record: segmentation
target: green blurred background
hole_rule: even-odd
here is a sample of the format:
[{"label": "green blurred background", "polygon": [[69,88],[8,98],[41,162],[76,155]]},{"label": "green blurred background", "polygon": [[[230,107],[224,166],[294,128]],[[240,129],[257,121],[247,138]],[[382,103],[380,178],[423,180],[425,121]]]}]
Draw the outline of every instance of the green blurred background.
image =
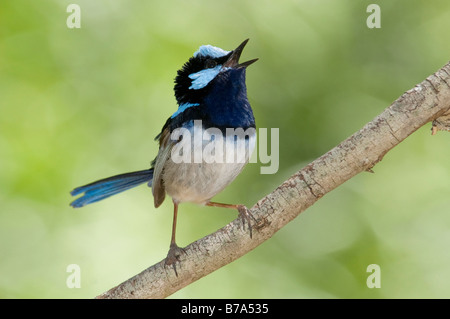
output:
[{"label": "green blurred background", "polygon": [[[167,118],[176,110],[173,88],[175,73],[201,44],[212,44],[230,51],[247,38],[251,38],[242,59],[261,58],[247,70],[248,93],[259,127],[280,129],[280,169],[276,175],[260,175],[260,164],[250,164],[232,185],[214,199],[251,206],[295,172],[339,143],[389,106],[393,100],[450,61],[450,1],[425,2],[416,0],[376,1],[381,8],[381,30],[366,27],[368,1],[288,1],[248,0],[196,1],[78,0],[81,10],[81,29],[69,29],[66,25],[68,0],[1,0],[0,11],[0,298],[92,298],[165,258],[168,249],[173,209],[170,200],[155,210],[150,190],[144,186],[76,211],[69,206],[71,189],[99,178],[147,167],[158,151],[154,139]],[[450,298],[450,134],[442,132],[432,137],[427,124],[385,156],[374,168],[375,174],[362,173],[326,196],[254,251],[170,296],[176,298]],[[233,211],[182,204],[177,236],[182,247],[224,226],[237,216]],[[381,289],[369,289],[366,285],[368,264],[381,266]],[[81,288],[68,289],[66,266],[77,263],[81,269]]]}]

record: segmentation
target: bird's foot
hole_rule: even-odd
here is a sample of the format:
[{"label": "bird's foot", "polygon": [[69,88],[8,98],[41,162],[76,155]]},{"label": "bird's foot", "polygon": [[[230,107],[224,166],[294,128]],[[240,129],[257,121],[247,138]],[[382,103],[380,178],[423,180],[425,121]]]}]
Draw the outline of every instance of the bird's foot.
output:
[{"label": "bird's foot", "polygon": [[178,275],[176,267],[176,263],[180,262],[180,257],[182,254],[186,254],[185,249],[181,248],[174,243],[171,243],[169,251],[165,260],[165,266],[169,266],[168,267],[172,266],[177,277],[178,277]]},{"label": "bird's foot", "polygon": [[251,214],[249,209],[244,205],[236,205],[236,207],[239,213],[239,217],[240,217],[242,221],[243,228],[245,231],[245,223],[247,223],[250,235],[250,238],[252,238],[252,228],[251,219],[253,219],[253,221],[257,222],[257,221],[253,215]]}]

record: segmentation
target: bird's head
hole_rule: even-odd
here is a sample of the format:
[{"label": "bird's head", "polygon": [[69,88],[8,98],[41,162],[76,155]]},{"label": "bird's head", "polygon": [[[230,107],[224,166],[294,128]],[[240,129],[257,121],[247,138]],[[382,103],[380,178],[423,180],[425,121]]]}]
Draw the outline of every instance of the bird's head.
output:
[{"label": "bird's head", "polygon": [[220,48],[209,45],[204,45],[200,47],[178,72],[175,81],[175,94],[178,104],[189,103],[196,103],[201,102],[202,98],[208,93],[212,85],[220,78],[226,77],[228,73],[237,70],[245,71],[245,68],[259,59],[253,59],[239,64],[239,59],[243,50],[249,39],[245,39],[234,51],[226,51]]}]

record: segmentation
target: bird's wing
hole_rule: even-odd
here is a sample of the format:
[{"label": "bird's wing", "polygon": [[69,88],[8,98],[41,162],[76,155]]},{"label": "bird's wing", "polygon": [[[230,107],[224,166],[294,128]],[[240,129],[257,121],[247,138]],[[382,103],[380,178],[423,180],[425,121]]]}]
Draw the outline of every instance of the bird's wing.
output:
[{"label": "bird's wing", "polygon": [[170,131],[168,126],[166,125],[163,129],[161,133],[158,137],[160,142],[160,146],[158,154],[154,162],[154,172],[152,184],[152,191],[154,198],[154,203],[155,207],[159,207],[165,199],[165,189],[164,182],[162,178],[165,164],[171,153],[171,151],[176,142],[170,140]]},{"label": "bird's wing", "polygon": [[167,120],[161,131],[161,133],[156,136],[155,140],[159,140],[159,145],[160,145],[158,154],[152,164],[154,171],[152,186],[152,190],[154,198],[154,203],[155,207],[159,207],[165,199],[165,189],[163,177],[164,167],[168,159],[171,155],[172,149],[180,140],[176,141],[171,139],[171,132],[178,128],[182,127],[185,123],[194,119],[201,119],[205,117],[203,110],[197,107],[191,107],[186,109],[173,118],[171,117]]}]

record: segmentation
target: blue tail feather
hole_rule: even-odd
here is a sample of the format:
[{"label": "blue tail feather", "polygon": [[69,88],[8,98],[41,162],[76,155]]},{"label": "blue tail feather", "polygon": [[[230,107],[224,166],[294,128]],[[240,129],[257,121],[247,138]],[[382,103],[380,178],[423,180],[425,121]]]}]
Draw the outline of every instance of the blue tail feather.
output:
[{"label": "blue tail feather", "polygon": [[151,182],[153,178],[153,169],[146,170],[138,171],[118,175],[107,178],[82,186],[74,189],[71,193],[72,196],[76,196],[80,194],[85,193],[81,197],[77,199],[70,204],[72,207],[77,208],[99,201],[147,182],[151,185]]}]

